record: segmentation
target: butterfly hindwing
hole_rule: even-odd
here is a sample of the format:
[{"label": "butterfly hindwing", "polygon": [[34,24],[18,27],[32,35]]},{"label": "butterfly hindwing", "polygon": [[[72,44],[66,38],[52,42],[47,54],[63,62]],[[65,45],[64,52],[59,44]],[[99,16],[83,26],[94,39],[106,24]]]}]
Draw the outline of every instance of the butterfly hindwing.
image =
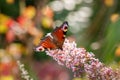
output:
[{"label": "butterfly hindwing", "polygon": [[52,49],[56,49],[57,48],[55,44],[53,42],[50,36],[46,36],[48,37],[43,38],[40,43],[36,48],[36,51],[42,51]]}]

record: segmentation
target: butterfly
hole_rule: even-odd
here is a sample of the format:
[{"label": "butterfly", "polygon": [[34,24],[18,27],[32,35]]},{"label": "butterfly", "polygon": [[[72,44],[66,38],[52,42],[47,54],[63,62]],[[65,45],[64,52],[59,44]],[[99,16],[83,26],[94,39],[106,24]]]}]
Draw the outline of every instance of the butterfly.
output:
[{"label": "butterfly", "polygon": [[66,35],[66,33],[68,29],[68,22],[67,21],[63,22],[63,23],[60,27],[56,27],[52,32],[47,34],[42,40],[41,38],[41,41],[37,47],[35,47],[35,51],[43,51],[47,50],[60,49],[62,50],[62,46],[64,42]]}]

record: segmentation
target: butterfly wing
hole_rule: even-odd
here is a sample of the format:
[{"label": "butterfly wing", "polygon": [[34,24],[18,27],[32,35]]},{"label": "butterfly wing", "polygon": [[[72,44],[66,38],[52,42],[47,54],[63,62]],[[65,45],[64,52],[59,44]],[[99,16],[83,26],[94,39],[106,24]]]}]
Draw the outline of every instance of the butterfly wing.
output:
[{"label": "butterfly wing", "polygon": [[65,22],[59,27],[55,27],[57,28],[51,33],[46,36],[46,37],[42,39],[40,43],[35,49],[37,51],[41,51],[53,49],[58,49],[56,48],[62,49],[62,46],[64,42],[66,33],[68,28],[68,24],[69,23]]},{"label": "butterfly wing", "polygon": [[68,24],[69,23],[65,22],[59,27],[55,27],[57,28],[50,34],[53,36],[53,41],[59,49],[62,49],[62,46],[64,42],[66,34],[68,28]]},{"label": "butterfly wing", "polygon": [[40,43],[35,49],[37,51],[42,51],[46,50],[55,49],[57,48],[55,44],[53,42],[51,37],[50,36],[46,36],[46,37],[42,39]]}]

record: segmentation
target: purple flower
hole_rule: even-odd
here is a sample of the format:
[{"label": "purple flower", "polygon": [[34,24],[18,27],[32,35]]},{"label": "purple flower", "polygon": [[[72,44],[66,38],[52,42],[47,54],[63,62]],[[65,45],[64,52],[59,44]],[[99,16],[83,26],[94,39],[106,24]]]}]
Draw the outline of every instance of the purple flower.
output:
[{"label": "purple flower", "polygon": [[78,48],[76,47],[76,43],[74,42],[70,42],[70,41],[66,39],[63,46],[63,50],[58,49],[54,50],[46,51],[47,55],[51,56],[55,60],[59,63],[57,64],[63,65],[70,69],[74,72],[74,76],[76,77],[80,77],[85,74],[86,74],[87,78],[91,80],[119,80],[120,78],[120,74],[119,72],[114,70],[109,67],[107,67],[97,59],[96,59],[94,54],[86,51],[84,48]]}]

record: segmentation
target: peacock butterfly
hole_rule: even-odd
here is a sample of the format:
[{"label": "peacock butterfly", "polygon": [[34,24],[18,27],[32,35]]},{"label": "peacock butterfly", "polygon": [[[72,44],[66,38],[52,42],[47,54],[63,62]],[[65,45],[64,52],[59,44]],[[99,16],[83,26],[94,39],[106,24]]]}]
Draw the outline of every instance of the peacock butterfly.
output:
[{"label": "peacock butterfly", "polygon": [[47,34],[41,41],[37,47],[36,46],[35,51],[42,51],[47,50],[60,49],[62,50],[62,46],[64,42],[66,34],[68,27],[68,23],[66,20],[60,27],[56,27],[52,32]]}]

